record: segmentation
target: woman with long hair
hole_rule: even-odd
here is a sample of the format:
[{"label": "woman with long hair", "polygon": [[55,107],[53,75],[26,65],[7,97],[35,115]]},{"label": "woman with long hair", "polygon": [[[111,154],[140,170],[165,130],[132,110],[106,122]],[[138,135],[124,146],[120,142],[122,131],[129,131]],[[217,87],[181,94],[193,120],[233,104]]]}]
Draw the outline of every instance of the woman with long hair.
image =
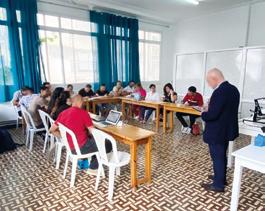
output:
[{"label": "woman with long hair", "polygon": [[52,110],[55,105],[56,101],[59,97],[60,95],[64,90],[64,88],[62,87],[59,87],[55,88],[55,89],[52,94],[50,101],[48,105],[47,113],[50,114],[51,114]]},{"label": "woman with long hair", "polygon": [[52,109],[51,114],[50,114],[53,119],[56,120],[60,113],[65,110],[69,108],[71,106],[67,104],[69,99],[70,99],[70,92],[68,91],[63,91],[59,97],[56,101],[55,105]]}]

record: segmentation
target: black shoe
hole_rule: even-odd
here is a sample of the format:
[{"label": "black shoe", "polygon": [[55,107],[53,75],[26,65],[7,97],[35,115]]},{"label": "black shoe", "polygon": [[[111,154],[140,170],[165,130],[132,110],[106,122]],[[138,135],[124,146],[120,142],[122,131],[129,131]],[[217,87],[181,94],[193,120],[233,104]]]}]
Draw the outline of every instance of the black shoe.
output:
[{"label": "black shoe", "polygon": [[212,185],[213,184],[203,183],[205,184],[201,184],[201,187],[205,189],[207,191],[220,192],[224,192],[224,189],[220,188],[217,188]]},{"label": "black shoe", "polygon": [[[213,180],[214,180],[214,175],[208,175],[208,179]],[[224,185],[227,186],[228,184],[226,181]]]}]

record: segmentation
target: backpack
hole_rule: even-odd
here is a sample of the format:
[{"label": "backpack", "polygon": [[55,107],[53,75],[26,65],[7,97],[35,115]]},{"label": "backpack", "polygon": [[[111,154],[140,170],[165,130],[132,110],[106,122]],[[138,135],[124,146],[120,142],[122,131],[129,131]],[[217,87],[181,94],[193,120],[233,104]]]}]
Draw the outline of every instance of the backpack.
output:
[{"label": "backpack", "polygon": [[7,130],[0,129],[0,154],[5,152],[8,151],[15,150],[17,147],[17,145],[13,140],[10,134]]},{"label": "backpack", "polygon": [[192,134],[195,135],[200,135],[200,128],[198,123],[194,123],[196,124],[193,124],[192,129]]}]

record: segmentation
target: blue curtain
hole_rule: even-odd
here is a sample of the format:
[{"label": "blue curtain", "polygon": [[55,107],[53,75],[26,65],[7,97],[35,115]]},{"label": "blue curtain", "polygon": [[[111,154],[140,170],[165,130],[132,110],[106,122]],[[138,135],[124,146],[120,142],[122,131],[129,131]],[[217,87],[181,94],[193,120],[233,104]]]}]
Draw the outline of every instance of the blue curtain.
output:
[{"label": "blue curtain", "polygon": [[[3,0],[0,5],[0,7],[4,8],[6,12],[6,20],[0,21],[0,30],[5,32],[4,36],[7,43],[0,43],[0,59],[1,57],[0,66],[0,102],[2,102],[10,100],[14,91],[26,85],[32,87],[37,93],[41,85],[41,79],[39,57],[39,42],[37,20],[37,4],[36,0]],[[5,48],[4,44],[10,49],[4,51]]]},{"label": "blue curtain", "polygon": [[138,82],[140,81],[139,64],[139,43],[138,32],[139,28],[137,19],[128,18],[106,13],[101,13],[93,11],[90,11],[90,20],[92,23],[92,36],[96,36],[96,47],[97,49],[93,52],[97,52],[98,56],[97,60],[98,64],[98,79],[99,83],[105,83],[110,90],[114,84],[118,79],[126,83],[131,80]]}]

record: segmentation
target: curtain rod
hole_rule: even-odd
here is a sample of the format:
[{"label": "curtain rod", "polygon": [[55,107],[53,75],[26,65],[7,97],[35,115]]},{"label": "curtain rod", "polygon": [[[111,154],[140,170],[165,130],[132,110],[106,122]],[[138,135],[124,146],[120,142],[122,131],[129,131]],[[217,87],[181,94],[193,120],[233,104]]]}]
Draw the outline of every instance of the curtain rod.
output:
[{"label": "curtain rod", "polygon": [[[87,8],[81,7],[80,5],[76,4],[71,4],[67,3],[67,5],[65,4],[54,2],[43,0],[38,0],[38,2],[52,5],[61,6],[67,8],[72,8],[88,12],[93,9],[92,8],[92,7],[87,6]],[[158,26],[168,28],[171,26],[165,24],[159,23],[154,23],[154,22],[150,20],[150,21],[144,19],[138,18],[137,18],[138,20],[139,22],[149,24]],[[95,8],[95,10],[102,12],[112,12],[110,11],[99,8]],[[128,17],[135,18],[137,17],[135,17],[128,15]],[[115,14],[122,15],[121,13],[117,13]]]}]

